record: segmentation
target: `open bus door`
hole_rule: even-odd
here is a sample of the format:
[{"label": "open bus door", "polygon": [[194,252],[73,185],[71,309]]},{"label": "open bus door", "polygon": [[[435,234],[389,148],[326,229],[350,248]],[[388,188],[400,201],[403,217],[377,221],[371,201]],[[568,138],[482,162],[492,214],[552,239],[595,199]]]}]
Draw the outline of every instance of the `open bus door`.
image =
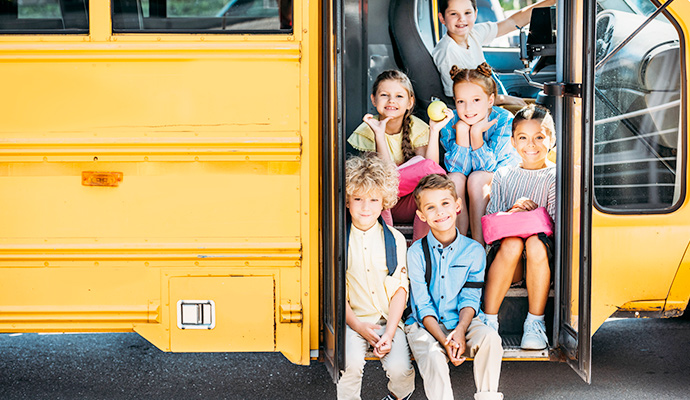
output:
[{"label": "open bus door", "polygon": [[556,247],[556,259],[560,265],[555,276],[556,297],[554,342],[573,369],[587,382],[591,382],[591,255],[591,237],[593,149],[592,143],[593,133],[593,58],[592,54],[594,23],[597,3],[593,0],[564,0],[558,4],[558,24],[561,28],[558,35],[557,58],[557,82],[545,85],[545,95],[555,96],[554,108],[557,128],[561,133],[558,145],[558,161],[557,212],[560,230]]},{"label": "open bus door", "polygon": [[321,275],[322,279],[321,324],[321,334],[320,357],[325,364],[335,384],[345,366],[345,237],[341,232],[345,232],[344,179],[345,151],[344,126],[342,96],[342,4],[341,0],[324,3],[323,12],[324,27],[323,32],[323,95],[322,118],[323,123],[322,178],[322,256]]}]

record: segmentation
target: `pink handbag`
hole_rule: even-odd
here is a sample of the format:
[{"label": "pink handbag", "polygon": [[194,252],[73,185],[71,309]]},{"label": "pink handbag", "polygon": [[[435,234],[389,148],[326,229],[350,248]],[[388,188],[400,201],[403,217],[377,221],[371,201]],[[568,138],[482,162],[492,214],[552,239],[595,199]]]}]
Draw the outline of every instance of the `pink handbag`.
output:
[{"label": "pink handbag", "polygon": [[553,221],[544,207],[540,207],[531,211],[509,213],[507,212],[499,212],[494,214],[486,215],[481,218],[483,235],[486,243],[490,243],[508,237],[517,237],[526,238],[539,233],[544,233],[548,236],[553,235],[553,229],[554,225]]},{"label": "pink handbag", "polygon": [[398,169],[399,175],[399,188],[398,197],[402,197],[413,192],[419,181],[424,177],[431,174],[441,174],[445,175],[446,171],[437,163],[429,159],[424,159],[420,161],[407,166],[404,165]]}]

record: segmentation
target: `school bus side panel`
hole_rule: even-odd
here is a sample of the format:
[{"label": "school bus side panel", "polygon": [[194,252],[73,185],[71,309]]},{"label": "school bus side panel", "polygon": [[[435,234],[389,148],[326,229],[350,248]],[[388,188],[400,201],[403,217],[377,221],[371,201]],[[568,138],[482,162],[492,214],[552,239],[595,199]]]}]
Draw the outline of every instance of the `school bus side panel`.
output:
[{"label": "school bus side panel", "polygon": [[[0,76],[4,77],[0,134],[0,217],[5,224],[0,239],[0,331],[137,331],[166,351],[283,351],[293,362],[308,362],[309,319],[309,268],[319,255],[315,242],[318,219],[318,174],[310,170],[318,160],[318,146],[308,143],[316,138],[318,118],[312,116],[316,80],[309,82],[310,69],[314,67],[310,47],[319,45],[307,35],[315,3],[295,2],[294,35],[111,35],[109,2],[91,2],[91,36],[0,37]],[[192,332],[178,329],[178,300],[214,300],[218,328]],[[239,288],[248,290],[244,300],[236,296]],[[228,325],[233,326],[235,334],[228,336]],[[251,333],[261,328],[260,340]]]}]

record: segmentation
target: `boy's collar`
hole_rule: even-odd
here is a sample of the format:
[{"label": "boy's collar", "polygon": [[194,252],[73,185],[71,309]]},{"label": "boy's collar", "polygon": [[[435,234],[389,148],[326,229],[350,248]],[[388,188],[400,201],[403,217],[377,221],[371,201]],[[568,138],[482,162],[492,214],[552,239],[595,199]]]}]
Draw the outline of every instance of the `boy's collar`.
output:
[{"label": "boy's collar", "polygon": [[377,220],[377,222],[368,229],[366,230],[362,230],[355,226],[355,224],[350,221],[350,225],[353,232],[355,232],[365,234],[363,233],[373,232],[382,229],[381,223],[382,222]]},{"label": "boy's collar", "polygon": [[427,235],[429,243],[432,248],[438,248],[442,249],[446,247],[452,247],[455,243],[459,241],[460,236],[462,236],[459,232],[458,228],[456,226],[455,231],[455,237],[451,243],[448,246],[444,246],[434,235],[433,231],[430,230],[428,234]]}]

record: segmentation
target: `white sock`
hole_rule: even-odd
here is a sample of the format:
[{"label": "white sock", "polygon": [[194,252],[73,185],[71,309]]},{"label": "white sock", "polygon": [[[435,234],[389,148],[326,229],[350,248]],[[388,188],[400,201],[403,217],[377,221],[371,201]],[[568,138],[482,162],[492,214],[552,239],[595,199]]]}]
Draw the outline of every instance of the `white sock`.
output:
[{"label": "white sock", "polygon": [[486,321],[493,321],[498,322],[497,319],[497,314],[488,314],[484,313]]},{"label": "white sock", "polygon": [[544,315],[535,315],[528,312],[526,320],[527,322],[540,321],[544,321]]}]

